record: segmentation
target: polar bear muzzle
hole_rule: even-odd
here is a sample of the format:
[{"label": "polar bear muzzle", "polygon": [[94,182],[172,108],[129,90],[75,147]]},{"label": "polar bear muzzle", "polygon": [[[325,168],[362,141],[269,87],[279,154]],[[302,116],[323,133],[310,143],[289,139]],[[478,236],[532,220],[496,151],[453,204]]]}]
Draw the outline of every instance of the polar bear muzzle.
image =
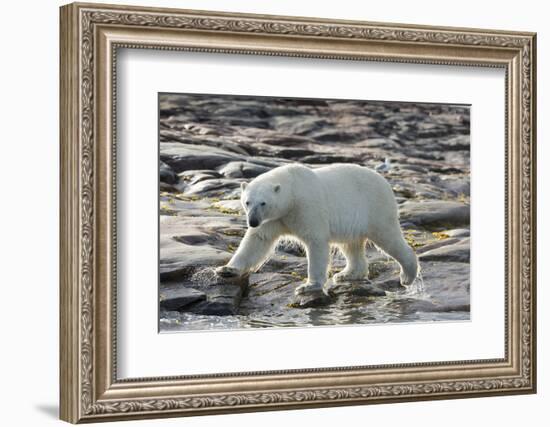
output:
[{"label": "polar bear muzzle", "polygon": [[247,221],[249,226],[253,228],[258,227],[260,224],[260,217],[257,206],[255,207],[249,211],[247,217]]}]

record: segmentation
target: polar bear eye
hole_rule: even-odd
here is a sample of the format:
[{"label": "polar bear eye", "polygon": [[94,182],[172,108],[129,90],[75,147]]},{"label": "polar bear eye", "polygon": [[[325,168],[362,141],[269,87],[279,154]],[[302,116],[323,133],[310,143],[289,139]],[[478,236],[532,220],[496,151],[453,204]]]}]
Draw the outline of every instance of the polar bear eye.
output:
[{"label": "polar bear eye", "polygon": [[248,201],[244,204],[247,206],[251,205],[250,204],[250,202]]},{"label": "polar bear eye", "polygon": [[266,204],[266,202],[262,202],[261,205],[261,206],[265,206]]}]

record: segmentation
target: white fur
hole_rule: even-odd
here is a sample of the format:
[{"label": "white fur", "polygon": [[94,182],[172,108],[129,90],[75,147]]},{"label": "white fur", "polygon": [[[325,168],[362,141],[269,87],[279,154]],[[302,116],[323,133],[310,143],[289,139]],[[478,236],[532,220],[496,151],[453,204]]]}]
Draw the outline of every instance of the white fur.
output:
[{"label": "white fur", "polygon": [[368,266],[365,254],[365,243],[367,238],[401,265],[401,284],[406,285],[413,283],[418,271],[417,256],[403,238],[399,222],[397,205],[390,185],[381,175],[367,168],[355,165],[338,164],[312,170],[302,165],[294,164],[279,167],[254,179],[249,185],[243,185],[241,200],[246,213],[249,227],[237,251],[227,265],[219,269],[220,272],[242,275],[257,269],[265,262],[280,236],[290,235],[300,240],[305,246],[308,259],[308,281],[297,289],[297,293],[309,287],[322,288],[326,282],[331,244],[337,245],[347,259],[346,268],[334,277],[336,281],[363,279],[368,273]]}]

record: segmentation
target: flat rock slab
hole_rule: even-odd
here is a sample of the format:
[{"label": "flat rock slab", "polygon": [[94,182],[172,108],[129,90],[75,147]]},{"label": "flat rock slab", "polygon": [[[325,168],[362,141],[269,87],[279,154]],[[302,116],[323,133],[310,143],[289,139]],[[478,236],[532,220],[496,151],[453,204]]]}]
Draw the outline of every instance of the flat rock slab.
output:
[{"label": "flat rock slab", "polygon": [[424,291],[429,297],[429,302],[433,305],[431,309],[428,303],[418,302],[417,306],[411,305],[410,309],[425,311],[468,311],[470,306],[470,266],[468,263],[456,262],[422,262],[422,274],[424,278]]},{"label": "flat rock slab", "polygon": [[470,259],[470,240],[469,238],[457,243],[436,248],[423,253],[418,257],[422,261],[456,262],[469,263]]},{"label": "flat rock slab", "polygon": [[429,227],[443,226],[448,228],[465,225],[469,225],[470,219],[470,207],[468,204],[451,201],[433,201],[417,202],[407,201],[400,206],[400,218],[402,222],[409,222],[418,226]]},{"label": "flat rock slab", "polygon": [[452,238],[448,237],[450,238],[446,238],[430,243],[429,243],[421,247],[416,249],[416,251],[417,255],[418,255],[440,248],[446,246],[452,245],[460,242],[460,238]]},{"label": "flat rock slab", "polygon": [[195,217],[185,218],[178,216],[161,216],[160,239],[160,281],[187,279],[201,268],[215,267],[228,261],[232,255],[212,230],[219,228],[223,230],[232,226],[231,217]]},{"label": "flat rock slab", "polygon": [[178,173],[189,170],[198,169],[214,169],[223,165],[231,161],[242,160],[243,157],[225,150],[213,147],[202,145],[198,146],[175,142],[161,142],[160,147],[160,159],[174,171]]},{"label": "flat rock slab", "polygon": [[170,311],[175,311],[180,310],[190,305],[206,299],[205,293],[193,288],[182,286],[173,287],[162,289],[160,293],[160,304],[161,308]]}]

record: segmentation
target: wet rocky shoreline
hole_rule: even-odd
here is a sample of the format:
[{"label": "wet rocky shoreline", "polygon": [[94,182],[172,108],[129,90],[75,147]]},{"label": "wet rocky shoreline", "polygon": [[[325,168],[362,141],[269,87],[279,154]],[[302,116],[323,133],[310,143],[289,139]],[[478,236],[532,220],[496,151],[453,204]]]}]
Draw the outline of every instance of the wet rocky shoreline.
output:
[{"label": "wet rocky shoreline", "polygon": [[[267,327],[291,327],[398,322],[468,320],[470,299],[470,167],[469,108],[464,106],[356,101],[333,101],[167,94],[160,97],[160,331],[173,331]],[[419,255],[422,276],[409,290],[399,286],[399,265],[369,245],[366,249],[370,264],[369,280],[330,288],[330,297],[320,295],[297,299],[293,291],[306,278],[307,262],[303,248],[291,241],[280,242],[270,260],[257,272],[247,277],[228,281],[215,276],[214,268],[225,263],[237,248],[247,227],[239,202],[241,183],[288,162],[300,162],[313,168],[334,163],[357,163],[377,170],[390,182],[399,205],[401,223],[406,239]],[[334,250],[331,276],[345,266],[344,258]]]}]

